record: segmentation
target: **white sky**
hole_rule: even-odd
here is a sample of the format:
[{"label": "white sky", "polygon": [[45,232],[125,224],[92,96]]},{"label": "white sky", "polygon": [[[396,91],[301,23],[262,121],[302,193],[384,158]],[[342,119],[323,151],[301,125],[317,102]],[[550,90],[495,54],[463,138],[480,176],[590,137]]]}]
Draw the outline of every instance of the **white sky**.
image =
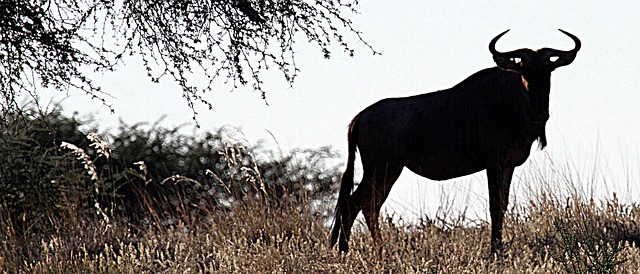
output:
[{"label": "white sky", "polygon": [[[346,150],[346,129],[351,118],[365,107],[383,98],[406,96],[449,88],[475,72],[495,65],[488,50],[489,40],[506,29],[512,30],[498,42],[497,50],[511,50],[525,47],[535,49],[546,47],[568,50],[573,47],[573,41],[556,29],[560,28],[579,36],[583,45],[573,64],[553,72],[550,105],[551,118],[547,127],[549,145],[545,152],[535,151],[529,162],[548,163],[547,155],[556,162],[573,164],[579,172],[595,167],[612,179],[611,185],[595,188],[596,196],[609,197],[614,190],[626,202],[640,202],[639,176],[640,94],[640,0],[620,1],[361,1],[361,13],[353,17],[355,25],[382,56],[374,56],[355,39],[350,39],[357,55],[351,59],[336,46],[330,60],[323,59],[320,50],[299,40],[297,62],[302,72],[291,89],[277,72],[265,78],[269,107],[261,100],[259,94],[247,88],[229,92],[229,88],[220,88],[206,96],[215,106],[214,112],[200,108],[199,122],[204,130],[229,125],[241,127],[248,139],[255,144],[259,138],[275,148],[275,144],[266,130],[272,131],[282,148],[308,148],[331,145],[343,154]],[[117,112],[112,116],[107,108],[81,94],[65,99],[63,105],[67,113],[97,114],[102,128],[115,126],[120,117],[130,124],[141,121],[155,121],[166,113],[165,125],[171,126],[191,122],[191,112],[182,98],[179,88],[167,79],[160,84],[151,84],[135,57],[116,73],[100,76],[95,80],[116,99],[109,100]],[[440,183],[418,177],[405,170],[386,204],[387,210],[398,211],[408,220],[423,212],[433,218],[443,193],[479,209],[478,216],[486,219],[486,184],[483,173]],[[513,189],[522,189],[523,167],[516,171]],[[627,182],[619,173],[628,170],[635,181]]]}]

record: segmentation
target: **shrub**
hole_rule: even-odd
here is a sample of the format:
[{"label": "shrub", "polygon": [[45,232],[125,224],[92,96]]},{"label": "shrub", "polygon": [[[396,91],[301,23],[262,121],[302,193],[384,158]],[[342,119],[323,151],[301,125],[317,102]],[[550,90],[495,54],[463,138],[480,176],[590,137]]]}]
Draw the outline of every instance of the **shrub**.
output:
[{"label": "shrub", "polygon": [[[82,229],[82,223],[107,229],[115,224],[126,224],[123,229],[145,233],[152,229],[163,231],[179,225],[186,225],[191,228],[212,223],[215,216],[228,213],[233,208],[243,205],[254,205],[257,198],[268,208],[281,204],[289,204],[312,197],[316,199],[331,195],[338,175],[335,167],[328,166],[325,161],[336,155],[328,148],[296,151],[276,159],[258,161],[256,155],[261,150],[232,135],[238,132],[227,128],[198,135],[184,135],[179,127],[169,129],[155,124],[150,127],[140,124],[128,126],[122,122],[117,133],[85,134],[81,131],[97,132],[95,128],[86,126],[91,122],[63,116],[59,109],[44,111],[33,110],[21,113],[3,113],[0,128],[0,213],[0,223],[4,228],[0,234],[6,257],[1,256],[0,261],[8,260],[13,262],[40,258],[41,244],[70,229]],[[315,207],[314,214],[327,215],[326,208]],[[94,245],[104,244],[99,241]]]}]

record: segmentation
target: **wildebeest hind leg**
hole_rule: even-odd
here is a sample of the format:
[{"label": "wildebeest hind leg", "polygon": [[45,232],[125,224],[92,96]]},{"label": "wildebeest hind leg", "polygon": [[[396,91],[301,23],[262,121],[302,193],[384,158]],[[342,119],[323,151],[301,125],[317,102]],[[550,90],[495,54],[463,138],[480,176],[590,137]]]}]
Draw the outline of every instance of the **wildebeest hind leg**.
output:
[{"label": "wildebeest hind leg", "polygon": [[363,180],[363,182],[359,184],[357,188],[351,195],[348,199],[347,206],[346,210],[341,212],[341,230],[339,240],[339,250],[343,252],[348,252],[348,243],[351,233],[351,229],[359,211],[363,209],[367,198],[371,196],[371,187],[368,180]]},{"label": "wildebeest hind leg", "polygon": [[403,166],[392,166],[386,165],[382,168],[376,168],[368,178],[374,177],[371,182],[372,188],[370,194],[363,208],[363,214],[372,237],[374,241],[374,244],[379,251],[381,251],[381,238],[379,226],[379,215],[381,207],[385,200],[386,200],[393,185],[398,178],[402,171]]}]

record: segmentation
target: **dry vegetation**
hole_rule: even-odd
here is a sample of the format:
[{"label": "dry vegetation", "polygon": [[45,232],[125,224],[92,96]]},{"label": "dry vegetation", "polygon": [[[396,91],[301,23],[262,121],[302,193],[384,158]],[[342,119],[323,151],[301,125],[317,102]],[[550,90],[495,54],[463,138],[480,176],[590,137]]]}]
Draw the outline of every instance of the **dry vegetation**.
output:
[{"label": "dry vegetation", "polygon": [[[573,189],[582,182],[567,182],[565,177],[538,170],[522,179],[540,187],[530,191],[526,203],[519,202],[509,210],[505,228],[505,248],[500,255],[489,254],[489,224],[479,220],[475,225],[445,224],[428,220],[405,224],[381,219],[384,243],[382,253],[374,252],[369,234],[362,226],[354,232],[351,242],[351,252],[345,255],[329,249],[327,220],[316,205],[333,206],[334,200],[328,197],[319,203],[308,198],[269,200],[259,195],[231,205],[227,211],[211,210],[206,218],[196,221],[192,215],[177,216],[172,225],[162,225],[152,222],[143,227],[132,226],[122,217],[99,214],[92,219],[78,214],[72,206],[65,208],[66,213],[47,217],[58,223],[54,232],[43,235],[19,235],[13,229],[15,221],[0,206],[0,266],[5,273],[560,273],[625,273],[640,269],[640,253],[637,247],[640,240],[640,206],[620,204],[615,195],[604,201],[594,201],[576,193],[562,194],[549,191],[551,184],[573,184]],[[461,219],[456,216],[443,216],[442,220]],[[255,177],[247,183],[259,183],[261,179]]]}]

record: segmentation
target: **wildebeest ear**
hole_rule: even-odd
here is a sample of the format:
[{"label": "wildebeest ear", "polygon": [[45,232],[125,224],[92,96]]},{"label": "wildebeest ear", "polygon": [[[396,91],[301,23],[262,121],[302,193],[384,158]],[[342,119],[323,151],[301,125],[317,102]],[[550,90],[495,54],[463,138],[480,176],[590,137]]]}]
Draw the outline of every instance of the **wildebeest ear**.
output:
[{"label": "wildebeest ear", "polygon": [[554,63],[554,67],[566,66],[567,65],[571,64],[574,60],[577,54],[577,51],[573,52],[567,52],[559,56],[559,57]]},{"label": "wildebeest ear", "polygon": [[517,71],[521,71],[522,66],[522,62],[521,61],[517,62],[513,58],[507,57],[509,56],[494,55],[493,58],[498,67],[502,68],[503,69]]},{"label": "wildebeest ear", "polygon": [[[574,35],[565,31],[561,30],[560,31],[570,37],[574,41],[575,45],[573,49],[569,51],[565,51],[547,48],[544,48],[539,51],[542,55],[550,69],[554,69],[561,66],[565,66],[571,64],[574,60],[577,54],[581,47],[581,41]],[[557,57],[557,60],[550,59],[553,57]]]},{"label": "wildebeest ear", "polygon": [[521,57],[525,54],[524,49],[517,50],[508,52],[500,52],[496,50],[496,42],[505,34],[510,30],[506,30],[495,37],[491,40],[489,45],[489,49],[493,56],[494,61],[498,66],[503,69],[517,71],[521,71],[522,67]]}]

